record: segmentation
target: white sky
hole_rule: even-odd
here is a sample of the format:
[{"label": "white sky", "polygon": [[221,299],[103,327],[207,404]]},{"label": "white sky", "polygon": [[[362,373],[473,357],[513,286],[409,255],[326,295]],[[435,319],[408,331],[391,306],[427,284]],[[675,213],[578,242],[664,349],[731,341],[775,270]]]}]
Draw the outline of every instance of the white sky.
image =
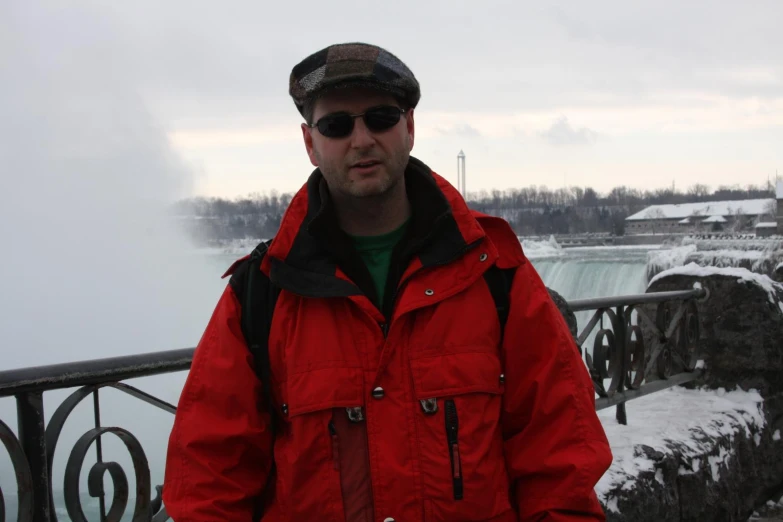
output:
[{"label": "white sky", "polygon": [[[676,186],[763,183],[783,164],[783,2],[776,0],[751,2],[678,1],[510,2],[396,1],[383,4],[340,0],[325,2],[96,2],[39,2],[34,10],[21,1],[2,3],[3,23],[47,59],[46,66],[91,79],[119,73],[193,173],[192,194],[234,197],[257,191],[295,191],[311,171],[301,140],[300,119],[287,93],[288,76],[294,63],[333,42],[368,41],[383,46],[407,62],[422,84],[422,101],[416,113],[418,134],[414,154],[455,183],[457,152],[465,149],[470,190],[540,185],[590,185],[602,192],[621,184],[642,188]],[[13,36],[0,58],[16,51]],[[89,100],[82,100],[84,112],[94,109]]]}]

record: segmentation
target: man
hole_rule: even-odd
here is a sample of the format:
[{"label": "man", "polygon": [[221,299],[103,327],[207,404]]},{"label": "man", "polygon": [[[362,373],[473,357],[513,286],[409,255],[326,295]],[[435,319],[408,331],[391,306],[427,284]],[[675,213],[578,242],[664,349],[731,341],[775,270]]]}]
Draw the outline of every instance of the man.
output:
[{"label": "man", "polygon": [[[301,126],[305,147],[315,170],[291,203],[261,265],[262,278],[279,290],[268,331],[269,398],[241,329],[242,297],[248,275],[247,260],[230,270],[233,275],[200,342],[180,402],[170,440],[163,502],[174,521],[250,521],[262,498],[262,521],[408,522],[427,521],[566,521],[605,520],[592,488],[611,462],[611,452],[594,408],[594,389],[563,319],[531,264],[525,259],[517,237],[505,221],[470,211],[456,189],[410,154],[415,137],[414,110],[420,98],[419,82],[401,61],[383,49],[365,44],[333,45],[305,59],[292,70],[289,93],[307,122]],[[505,332],[486,275],[500,270],[513,274]],[[273,416],[278,421],[274,435],[269,427]]]}]

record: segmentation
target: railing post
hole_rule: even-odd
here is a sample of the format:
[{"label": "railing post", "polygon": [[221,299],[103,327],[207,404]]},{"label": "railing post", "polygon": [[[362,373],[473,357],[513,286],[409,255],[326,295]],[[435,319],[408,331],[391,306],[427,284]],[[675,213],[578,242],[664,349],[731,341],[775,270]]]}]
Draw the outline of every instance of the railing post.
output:
[{"label": "railing post", "polygon": [[32,478],[33,506],[33,522],[51,522],[50,494],[49,487],[50,483],[45,438],[45,428],[43,399],[42,392],[33,391],[16,395],[18,422],[18,437],[27,460]]},{"label": "railing post", "polygon": [[[615,334],[615,341],[619,349],[618,361],[620,368],[620,373],[619,384],[617,390],[618,393],[622,393],[625,387],[625,378],[627,374],[626,362],[627,358],[627,349],[628,351],[626,330],[627,326],[626,309],[621,305],[616,308],[616,316],[617,320],[616,327],[618,331]],[[616,408],[616,418],[617,422],[623,425],[627,425],[627,415],[625,402],[619,402]]]}]

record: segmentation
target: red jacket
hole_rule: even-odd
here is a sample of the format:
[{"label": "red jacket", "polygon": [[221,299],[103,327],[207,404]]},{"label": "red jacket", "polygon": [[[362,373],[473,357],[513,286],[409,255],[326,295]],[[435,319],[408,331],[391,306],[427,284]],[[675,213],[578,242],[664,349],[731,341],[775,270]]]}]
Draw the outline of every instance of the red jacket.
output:
[{"label": "red jacket", "polygon": [[[293,199],[261,268],[281,290],[273,317],[269,342],[274,402],[283,420],[274,444],[267,426],[269,417],[262,389],[240,327],[240,303],[232,284],[226,288],[200,342],[180,401],[169,443],[163,503],[174,521],[251,521],[254,502],[266,484],[272,458],[276,466],[262,521],[380,522],[487,521],[495,522],[605,520],[592,488],[611,463],[610,448],[594,408],[594,388],[563,319],[532,265],[525,259],[519,241],[505,220],[471,212],[451,185],[413,158],[405,175],[414,213],[409,253],[390,275],[397,283],[383,314],[360,287],[372,287],[335,229],[333,212],[318,170]],[[502,343],[497,311],[482,273],[492,265],[516,269],[511,292],[509,317]]]}]

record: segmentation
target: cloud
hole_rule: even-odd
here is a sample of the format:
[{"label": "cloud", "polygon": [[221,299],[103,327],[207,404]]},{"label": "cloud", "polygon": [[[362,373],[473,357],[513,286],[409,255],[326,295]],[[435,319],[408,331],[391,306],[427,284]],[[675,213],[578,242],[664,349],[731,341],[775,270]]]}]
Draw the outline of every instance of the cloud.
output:
[{"label": "cloud", "polygon": [[548,130],[538,134],[553,146],[564,146],[587,145],[593,144],[598,139],[598,133],[586,127],[576,128],[571,125],[566,117],[562,116],[555,121]]},{"label": "cloud", "polygon": [[445,136],[452,136],[468,138],[482,137],[482,133],[474,127],[468,124],[458,124],[446,128],[442,127],[438,127],[435,129],[438,134]]}]

